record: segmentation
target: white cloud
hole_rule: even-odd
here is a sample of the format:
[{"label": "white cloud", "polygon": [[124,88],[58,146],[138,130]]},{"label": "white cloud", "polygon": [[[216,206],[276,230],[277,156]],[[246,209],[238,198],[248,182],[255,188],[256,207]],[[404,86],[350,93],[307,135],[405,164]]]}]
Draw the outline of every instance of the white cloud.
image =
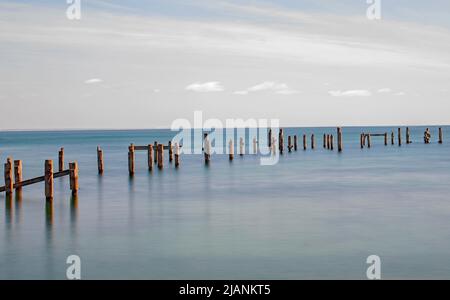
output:
[{"label": "white cloud", "polygon": [[84,82],[87,84],[92,84],[99,83],[103,82],[103,80],[99,78],[91,78],[93,79],[89,79]]},{"label": "white cloud", "polygon": [[370,91],[366,90],[354,90],[342,91],[338,90],[336,91],[329,91],[329,94],[334,97],[367,97],[372,95],[372,93]]},{"label": "white cloud", "polygon": [[191,84],[186,87],[186,90],[197,92],[217,92],[224,91],[224,89],[220,82],[215,81],[213,82],[209,82],[199,83],[199,82]]},{"label": "white cloud", "polygon": [[271,91],[277,94],[285,95],[289,95],[294,94],[299,92],[295,90],[290,88],[289,87],[286,83],[282,83],[270,81],[266,81],[264,82],[256,85],[248,88],[249,89],[234,92],[234,94],[243,95],[245,95],[251,92]]},{"label": "white cloud", "polygon": [[392,89],[388,88],[382,88],[377,91],[379,93],[391,93],[392,91]]}]

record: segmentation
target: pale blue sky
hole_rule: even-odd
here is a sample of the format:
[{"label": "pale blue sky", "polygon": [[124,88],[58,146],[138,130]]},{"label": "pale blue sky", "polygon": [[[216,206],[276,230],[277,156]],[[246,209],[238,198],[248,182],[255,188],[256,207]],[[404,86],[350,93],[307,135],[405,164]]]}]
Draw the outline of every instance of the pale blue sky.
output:
[{"label": "pale blue sky", "polygon": [[[2,114],[0,129],[127,128],[169,127],[173,119],[183,117],[191,119],[195,110],[203,110],[206,118],[279,118],[282,125],[316,126],[341,125],[450,124],[450,1],[436,0],[428,1],[382,0],[382,21],[369,21],[366,17],[366,0],[246,1],[216,0],[81,1],[82,17],[81,21],[69,21],[65,16],[66,0],[53,1],[0,1],[0,102],[4,111],[21,111],[17,114]],[[50,119],[41,117],[51,113]]]}]

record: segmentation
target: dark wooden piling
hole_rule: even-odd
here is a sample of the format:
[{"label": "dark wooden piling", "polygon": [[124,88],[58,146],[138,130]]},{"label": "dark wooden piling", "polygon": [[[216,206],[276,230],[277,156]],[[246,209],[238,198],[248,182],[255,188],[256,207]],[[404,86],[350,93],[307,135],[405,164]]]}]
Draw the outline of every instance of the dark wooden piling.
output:
[{"label": "dark wooden piling", "polygon": [[367,147],[370,148],[371,148],[371,134],[367,134],[366,136],[367,140]]},{"label": "dark wooden piling", "polygon": [[314,150],[315,148],[315,138],[314,134],[311,134],[311,149]]},{"label": "dark wooden piling", "polygon": [[330,136],[328,133],[326,136],[326,149],[330,150]]},{"label": "dark wooden piling", "polygon": [[406,144],[410,144],[411,143],[410,136],[410,130],[408,126],[406,129]]},{"label": "dark wooden piling", "polygon": [[172,141],[169,141],[168,144],[169,159],[169,163],[172,163],[173,159],[173,154]]},{"label": "dark wooden piling", "polygon": [[293,147],[292,143],[292,139],[290,135],[288,137],[288,152],[291,152]]},{"label": "dark wooden piling", "polygon": [[270,148],[272,145],[272,129],[269,129],[268,134],[268,147]]},{"label": "dark wooden piling", "polygon": [[387,131],[384,135],[384,143],[386,147],[388,144],[388,134]]},{"label": "dark wooden piling", "polygon": [[395,135],[393,130],[391,133],[391,145],[394,145],[395,143]]},{"label": "dark wooden piling", "polygon": [[58,168],[59,172],[63,171],[64,169],[64,148],[60,148],[58,155]]},{"label": "dark wooden piling", "polygon": [[151,171],[153,170],[154,157],[153,159],[154,151],[153,146],[154,145],[150,144],[146,147],[148,147],[148,158],[147,156],[148,162],[148,170]]},{"label": "dark wooden piling", "polygon": [[229,159],[231,162],[234,158],[234,148],[233,141],[234,140],[230,139],[229,144]]},{"label": "dark wooden piling", "polygon": [[70,187],[73,196],[76,196],[78,193],[79,186],[78,181],[78,163],[76,162],[72,162],[70,163],[69,164],[69,171]]},{"label": "dark wooden piling", "polygon": [[[14,163],[14,180],[16,184],[23,181],[22,168],[22,161],[20,160],[15,160]],[[22,189],[22,187],[21,186],[17,186],[16,189],[16,191],[21,191]]]},{"label": "dark wooden piling", "polygon": [[279,153],[282,154],[283,154],[284,148],[284,136],[283,129],[280,129],[279,132]]},{"label": "dark wooden piling", "polygon": [[330,150],[334,150],[334,136],[332,135],[330,135]]},{"label": "dark wooden piling", "polygon": [[305,133],[303,136],[303,149],[306,150],[307,150],[307,137]]},{"label": "dark wooden piling", "polygon": [[164,145],[162,144],[158,144],[157,147],[157,159],[158,169],[162,170],[164,166]]},{"label": "dark wooden piling", "polygon": [[204,140],[204,155],[205,163],[207,166],[210,162],[211,154],[211,145],[209,139],[206,137]]},{"label": "dark wooden piling", "polygon": [[100,175],[103,174],[104,170],[103,151],[98,145],[97,150],[97,158],[98,172]]},{"label": "dark wooden piling", "polygon": [[54,186],[53,167],[53,160],[46,160],[45,163],[45,171],[44,175],[45,189],[45,194],[46,200],[52,200],[54,195],[54,191],[53,186]]},{"label": "dark wooden piling", "polygon": [[9,196],[12,194],[13,190],[14,183],[13,180],[13,165],[12,167],[13,162],[12,158],[8,157],[7,160],[7,161],[4,165],[4,171],[5,187],[5,191],[7,196]]},{"label": "dark wooden piling", "polygon": [[178,143],[177,142],[174,144],[175,152],[175,167],[178,168],[180,163],[180,148]]},{"label": "dark wooden piling", "polygon": [[298,149],[298,136],[296,135],[294,135],[294,151],[297,151]]},{"label": "dark wooden piling", "polygon": [[157,164],[157,160],[158,154],[157,156],[158,146],[158,142],[156,141],[155,140],[153,145],[154,153],[154,163]]},{"label": "dark wooden piling", "polygon": [[327,148],[327,137],[325,133],[323,136],[323,147],[324,149]]},{"label": "dark wooden piling", "polygon": [[134,175],[135,171],[135,151],[134,144],[132,144],[129,146],[128,157],[128,161],[129,175],[132,176]]},{"label": "dark wooden piling", "polygon": [[343,148],[342,132],[342,128],[340,127],[337,128],[338,144],[338,152],[342,152]]},{"label": "dark wooden piling", "polygon": [[438,143],[441,144],[443,143],[443,131],[441,127],[440,127],[438,131],[439,131],[438,136],[439,136],[439,140]]},{"label": "dark wooden piling", "polygon": [[398,128],[398,146],[401,146],[402,145],[402,141],[401,128]]},{"label": "dark wooden piling", "polygon": [[361,133],[360,136],[360,148],[363,149],[364,147],[364,141],[365,137],[364,133]]}]

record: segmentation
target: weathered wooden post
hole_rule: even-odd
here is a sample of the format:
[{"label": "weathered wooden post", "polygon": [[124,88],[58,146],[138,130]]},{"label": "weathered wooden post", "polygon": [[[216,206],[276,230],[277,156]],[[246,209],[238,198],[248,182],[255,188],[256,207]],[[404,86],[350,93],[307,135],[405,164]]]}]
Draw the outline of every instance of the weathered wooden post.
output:
[{"label": "weathered wooden post", "polygon": [[393,130],[391,133],[391,145],[394,145],[395,143],[395,135]]},{"label": "weathered wooden post", "polygon": [[158,142],[156,141],[155,140],[153,145],[154,151],[154,162],[155,164],[157,163],[158,153],[157,155],[158,147]]},{"label": "weathered wooden post", "polygon": [[342,152],[343,148],[342,133],[342,128],[340,127],[337,128],[338,144],[338,152]]},{"label": "weathered wooden post", "polygon": [[180,152],[180,148],[178,143],[177,142],[174,144],[175,150],[175,167],[178,168],[179,166],[180,161],[179,160]]},{"label": "weathered wooden post", "polygon": [[206,136],[204,140],[204,154],[205,164],[207,164],[208,165],[210,161],[211,149],[211,145],[209,140],[207,136]]},{"label": "weathered wooden post", "polygon": [[244,155],[244,146],[245,146],[244,142],[243,137],[240,137],[240,148],[239,146],[240,151],[239,155],[242,156]]},{"label": "weathered wooden post", "polygon": [[401,146],[402,144],[402,143],[401,128],[398,128],[398,145]]},{"label": "weathered wooden post", "polygon": [[293,146],[292,144],[292,140],[290,134],[288,137],[288,152],[290,153]]},{"label": "weathered wooden post", "polygon": [[279,132],[279,153],[282,154],[283,154],[284,146],[284,138],[283,129],[280,129]]},{"label": "weathered wooden post", "polygon": [[410,144],[411,143],[410,138],[410,130],[408,126],[406,129],[406,144]]},{"label": "weathered wooden post", "polygon": [[388,144],[388,134],[387,131],[384,135],[384,143],[386,147]]},{"label": "weathered wooden post", "polygon": [[164,145],[162,144],[158,144],[157,147],[157,161],[158,167],[161,171],[163,169],[164,163]]},{"label": "weathered wooden post", "polygon": [[46,160],[45,163],[45,171],[44,175],[45,185],[45,194],[46,200],[52,200],[54,195],[53,188],[54,179],[53,174],[53,160]]},{"label": "weathered wooden post", "polygon": [[132,176],[134,175],[135,169],[135,160],[134,162],[135,156],[135,151],[134,144],[130,144],[129,149],[128,155],[128,159],[129,175]]},{"label": "weathered wooden post", "polygon": [[330,144],[330,136],[328,133],[326,136],[326,147],[329,151],[331,147]]},{"label": "weathered wooden post", "polygon": [[439,135],[438,133],[439,139],[439,144],[442,144],[443,142],[443,132],[441,126],[439,129]]},{"label": "weathered wooden post", "polygon": [[270,148],[272,145],[272,129],[269,129],[268,134],[268,147]]},{"label": "weathered wooden post", "polygon": [[231,162],[234,158],[234,148],[233,141],[234,140],[230,139],[229,144],[229,159]]},{"label": "weathered wooden post", "polygon": [[272,152],[271,150],[272,154],[274,154],[276,153],[276,141],[275,137],[272,137],[271,148]]},{"label": "weathered wooden post", "polygon": [[303,149],[306,150],[307,150],[307,137],[305,133],[303,136]]},{"label": "weathered wooden post", "polygon": [[323,148],[327,148],[327,137],[325,133],[323,136]]},{"label": "weathered wooden post", "polygon": [[78,182],[78,166],[77,162],[72,162],[70,163],[69,164],[69,171],[70,187],[73,196],[77,196],[79,187]]},{"label": "weathered wooden post", "polygon": [[168,143],[169,159],[169,163],[172,163],[173,159],[173,154],[172,141],[169,141]]},{"label": "weathered wooden post", "polygon": [[59,168],[58,167],[59,172],[63,171],[64,169],[64,148],[60,148],[58,155],[58,166]]},{"label": "weathered wooden post", "polygon": [[153,169],[153,165],[154,157],[153,159],[154,152],[153,145],[151,144],[148,145],[148,151],[147,149],[148,153],[147,152],[148,156],[148,167],[149,171],[152,171]]},{"label": "weathered wooden post", "polygon": [[297,151],[298,149],[298,139],[297,135],[294,135],[294,151]]},{"label": "weathered wooden post", "polygon": [[315,138],[314,134],[311,134],[311,149],[314,150],[315,148]]},{"label": "weathered wooden post", "polygon": [[98,145],[97,150],[97,156],[98,172],[99,174],[103,174],[104,170],[103,153],[103,151]]},{"label": "weathered wooden post", "polygon": [[[23,177],[22,176],[22,161],[20,160],[15,160],[14,163],[14,181],[16,184],[22,182]],[[22,187],[16,187],[16,192],[18,192],[22,190]]]},{"label": "weathered wooden post", "polygon": [[360,136],[360,148],[363,149],[364,147],[364,133],[361,133]]},{"label": "weathered wooden post", "polygon": [[370,133],[366,135],[367,139],[367,144],[368,148],[371,148],[371,134]]},{"label": "weathered wooden post", "polygon": [[332,135],[330,135],[330,150],[334,150],[334,136]]},{"label": "weathered wooden post", "polygon": [[253,140],[253,154],[254,154],[256,155],[258,151],[258,145],[256,137],[254,137]]},{"label": "weathered wooden post", "polygon": [[14,183],[13,180],[13,173],[12,158],[8,156],[7,161],[4,165],[4,171],[5,187],[5,191],[7,196],[9,196],[12,194],[13,190]]}]

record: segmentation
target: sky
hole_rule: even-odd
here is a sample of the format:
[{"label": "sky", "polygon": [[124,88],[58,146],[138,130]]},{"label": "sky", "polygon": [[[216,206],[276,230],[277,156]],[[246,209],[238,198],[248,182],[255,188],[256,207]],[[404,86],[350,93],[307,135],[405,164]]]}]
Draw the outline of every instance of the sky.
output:
[{"label": "sky", "polygon": [[186,0],[135,0],[127,1],[81,0],[81,20],[69,20],[66,15],[67,0],[38,1],[0,1],[0,130],[169,128],[175,119],[184,118],[193,121],[194,111],[203,111],[203,118],[234,119],[279,119],[281,126],[333,126],[450,124],[450,1],[381,0],[381,20],[368,20],[366,0],[280,0],[276,1]]}]

